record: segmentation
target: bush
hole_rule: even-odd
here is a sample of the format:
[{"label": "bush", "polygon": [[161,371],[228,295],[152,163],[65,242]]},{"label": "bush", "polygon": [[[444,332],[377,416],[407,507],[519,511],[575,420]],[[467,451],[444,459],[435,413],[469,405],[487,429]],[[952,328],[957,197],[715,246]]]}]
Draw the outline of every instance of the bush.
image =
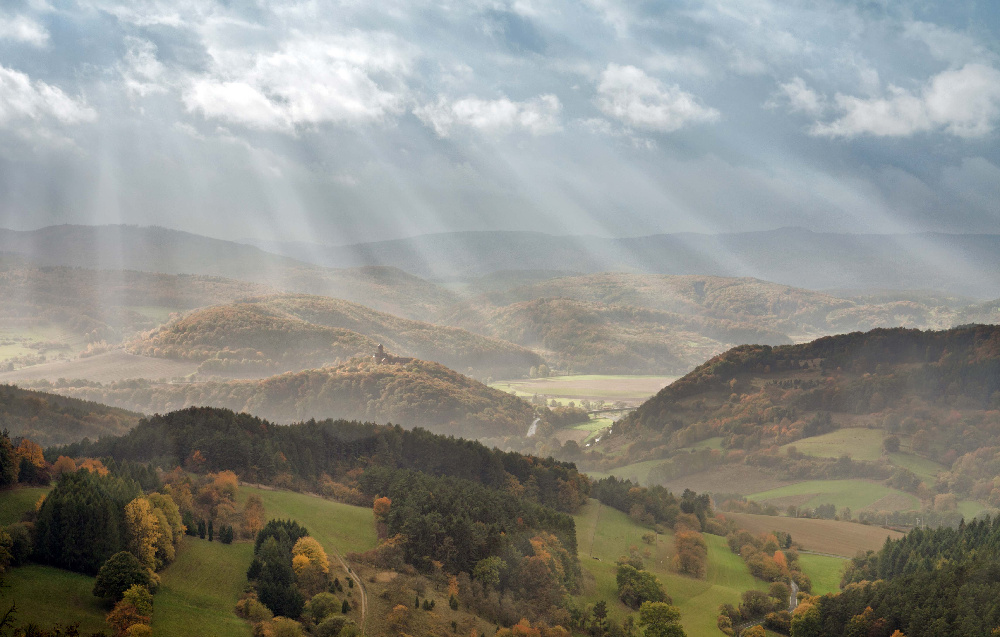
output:
[{"label": "bush", "polygon": [[153,612],[153,597],[148,588],[141,585],[133,585],[123,594],[122,599],[123,603],[131,604],[142,615],[151,616]]},{"label": "bush", "polygon": [[33,545],[30,527],[25,523],[20,522],[9,525],[6,529],[11,538],[11,564],[14,566],[20,566],[24,564],[29,560],[33,550]]},{"label": "bush", "polygon": [[341,634],[345,627],[351,624],[351,621],[342,615],[333,615],[323,620],[312,633],[318,637],[337,637]]},{"label": "bush", "polygon": [[341,602],[333,595],[327,592],[323,592],[315,595],[306,603],[304,612],[307,613],[314,623],[319,623],[329,616],[337,612],[341,607]]},{"label": "bush", "polygon": [[149,572],[134,555],[126,551],[122,551],[113,555],[101,566],[96,578],[93,590],[94,595],[113,602],[121,600],[125,592],[135,585],[151,588],[153,584]]}]

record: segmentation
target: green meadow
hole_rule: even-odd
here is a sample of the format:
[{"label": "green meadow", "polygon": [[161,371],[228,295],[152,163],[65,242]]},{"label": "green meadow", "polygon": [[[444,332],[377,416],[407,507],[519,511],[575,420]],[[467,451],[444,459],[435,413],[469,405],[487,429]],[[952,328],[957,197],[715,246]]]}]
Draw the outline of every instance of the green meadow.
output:
[{"label": "green meadow", "polygon": [[615,561],[633,545],[650,550],[650,557],[645,559],[647,569],[658,577],[682,615],[682,623],[687,634],[692,637],[715,637],[718,633],[716,622],[719,605],[725,603],[738,604],[743,591],[753,588],[765,590],[766,584],[753,578],[739,556],[730,552],[724,538],[704,534],[710,552],[706,579],[700,580],[680,575],[670,570],[670,561],[673,555],[673,534],[659,535],[654,546],[644,544],[640,538],[651,530],[635,523],[625,514],[592,500],[574,517],[577,525],[578,549],[582,567],[592,580],[576,601],[581,604],[591,604],[604,599],[608,604],[609,612],[620,620],[632,612],[617,597]]},{"label": "green meadow", "polygon": [[236,616],[233,610],[246,585],[246,572],[252,559],[253,545],[247,541],[227,545],[186,536],[178,548],[176,560],[160,573],[161,585],[154,598],[153,630],[155,635],[163,637],[184,637],[196,633],[208,637],[248,637],[251,633],[250,625]]},{"label": "green meadow", "polygon": [[813,594],[820,595],[839,591],[839,585],[844,567],[848,562],[847,558],[842,558],[820,555],[801,553],[799,559],[802,571],[810,578]]},{"label": "green meadow", "polygon": [[887,487],[879,483],[862,480],[811,480],[748,495],[747,498],[759,501],[775,501],[778,505],[791,504],[813,508],[823,504],[833,503],[838,508],[849,507],[854,511],[861,510],[882,500],[881,504],[892,504],[891,508],[897,510],[909,510],[918,509],[920,505],[919,499],[911,494]]},{"label": "green meadow", "polygon": [[842,428],[829,433],[799,440],[782,446],[783,452],[792,446],[799,452],[806,455],[818,457],[830,457],[835,458],[846,455],[855,460],[877,461],[880,457],[884,431],[862,428]]}]

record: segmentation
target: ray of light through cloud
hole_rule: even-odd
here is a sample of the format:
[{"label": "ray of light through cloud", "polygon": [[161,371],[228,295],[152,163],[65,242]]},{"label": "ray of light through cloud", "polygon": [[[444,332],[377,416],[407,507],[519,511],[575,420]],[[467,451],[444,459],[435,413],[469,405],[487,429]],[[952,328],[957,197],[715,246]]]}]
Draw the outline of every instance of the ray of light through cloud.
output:
[{"label": "ray of light through cloud", "polygon": [[758,0],[690,0],[678,3],[599,1],[356,2],[315,0],[230,3],[207,0],[74,0],[52,4],[13,0],[0,13],[0,226],[25,228],[64,222],[157,224],[232,239],[292,240],[334,245],[451,230],[504,229],[607,236],[756,230],[795,225],[829,231],[1000,231],[994,176],[1000,172],[1000,94],[999,7],[985,0],[956,5]]}]

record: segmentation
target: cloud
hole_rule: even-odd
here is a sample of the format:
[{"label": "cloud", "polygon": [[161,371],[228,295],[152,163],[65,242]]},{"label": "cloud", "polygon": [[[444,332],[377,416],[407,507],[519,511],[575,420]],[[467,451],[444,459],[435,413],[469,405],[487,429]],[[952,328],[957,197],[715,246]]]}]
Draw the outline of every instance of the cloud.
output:
[{"label": "cloud", "polygon": [[621,66],[613,63],[608,65],[602,74],[597,87],[598,94],[597,106],[604,113],[634,127],[665,132],[675,131],[687,125],[715,121],[719,118],[719,112],[713,108],[702,106],[693,95],[682,90],[677,85],[665,86],[656,79],[649,76],[642,70],[633,66]]},{"label": "cloud", "polygon": [[535,135],[552,133],[561,129],[559,116],[562,107],[557,95],[545,94],[524,102],[515,102],[505,97],[494,100],[484,100],[473,96],[451,102],[442,96],[436,103],[414,109],[414,114],[426,124],[432,127],[439,136],[447,138],[455,127],[465,127],[489,133],[507,133],[517,130],[523,130]]},{"label": "cloud", "polygon": [[165,92],[167,88],[162,83],[165,73],[165,66],[157,59],[157,47],[151,42],[133,37],[128,37],[125,42],[128,47],[124,60],[119,67],[129,95],[144,97],[151,94]]},{"label": "cloud", "polygon": [[[361,124],[380,120],[403,110],[403,96],[383,87],[383,83],[394,84],[392,75],[406,75],[409,67],[408,54],[390,36],[379,34],[357,34],[346,37],[300,37],[290,40],[274,51],[262,52],[217,48],[210,51],[214,59],[214,67],[210,73],[193,79],[182,97],[188,110],[200,112],[207,118],[221,119],[259,129],[292,130],[300,126],[327,123]],[[382,75],[379,83],[371,76]]]},{"label": "cloud", "polygon": [[49,41],[49,34],[46,28],[27,16],[6,16],[0,15],[0,40],[12,40],[38,46],[45,46]]},{"label": "cloud", "polygon": [[815,91],[806,85],[805,81],[799,77],[795,77],[789,82],[780,84],[778,92],[764,105],[768,108],[775,108],[781,104],[785,104],[789,111],[817,115],[825,109],[825,99]]},{"label": "cloud", "polygon": [[68,96],[60,89],[41,81],[34,81],[26,74],[0,66],[0,126],[20,125],[26,120],[41,122],[47,120],[65,124],[73,124],[92,121],[97,118],[97,113],[82,100],[76,100]]},{"label": "cloud", "polygon": [[981,137],[992,132],[995,120],[1000,116],[1000,70],[981,64],[968,64],[960,69],[941,72],[935,76],[917,93],[890,85],[888,97],[866,99],[838,94],[835,99],[837,110],[841,111],[841,116],[832,122],[815,124],[811,131],[813,135],[832,137],[852,137],[864,135],[905,137],[918,133],[940,130],[959,137],[968,138]]}]

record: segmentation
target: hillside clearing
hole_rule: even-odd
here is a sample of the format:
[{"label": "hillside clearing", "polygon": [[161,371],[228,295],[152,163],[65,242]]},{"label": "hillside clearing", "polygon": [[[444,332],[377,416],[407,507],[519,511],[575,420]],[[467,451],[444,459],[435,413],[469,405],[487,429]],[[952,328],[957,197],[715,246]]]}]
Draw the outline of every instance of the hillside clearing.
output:
[{"label": "hillside clearing", "polygon": [[160,573],[161,585],[154,598],[153,631],[159,637],[185,637],[192,634],[192,626],[199,626],[199,634],[214,637],[248,637],[251,632],[250,624],[235,615],[233,609],[246,587],[246,572],[252,559],[253,543],[243,542],[228,545],[189,537],[185,537],[178,549],[175,561]]},{"label": "hillside clearing", "polygon": [[883,431],[864,428],[842,428],[826,434],[798,440],[783,446],[781,450],[787,452],[789,447],[794,447],[798,452],[810,456],[836,458],[846,455],[855,460],[876,461],[881,457],[882,441],[885,435]]},{"label": "hillside clearing", "polygon": [[52,487],[21,487],[0,492],[0,526],[5,526],[20,521],[24,513],[34,508],[39,498],[50,491]]},{"label": "hillside clearing", "polygon": [[810,579],[812,586],[812,593],[817,595],[838,592],[843,570],[847,563],[847,559],[822,555],[800,553],[799,560],[802,570]]},{"label": "hillside clearing", "polygon": [[[765,491],[749,494],[748,498],[762,502],[769,503],[781,508],[791,505],[814,508],[824,504],[834,504],[838,510],[847,506],[854,512],[867,508],[880,509],[874,505],[881,500],[882,504],[892,506],[883,510],[898,510],[902,511],[919,509],[920,503],[916,496],[887,487],[879,483],[862,480],[810,480]],[[891,494],[896,498],[882,500]]]},{"label": "hillside clearing", "polygon": [[766,590],[765,583],[754,579],[741,559],[729,550],[724,538],[704,535],[709,551],[709,560],[706,579],[700,580],[677,574],[670,570],[670,559],[673,555],[672,534],[659,535],[654,546],[642,544],[641,536],[650,531],[620,512],[592,500],[574,517],[577,525],[578,550],[586,581],[584,592],[576,598],[579,603],[585,604],[603,600],[607,602],[610,614],[621,620],[631,611],[618,600],[615,578],[617,557],[627,553],[629,546],[635,545],[650,550],[650,557],[645,560],[647,569],[658,577],[675,605],[681,610],[683,627],[690,637],[715,637],[718,606],[723,603],[738,604],[742,592],[754,588]]},{"label": "hillside clearing", "polygon": [[877,550],[881,548],[886,538],[898,539],[904,535],[899,532],[878,527],[839,521],[802,518],[791,518],[783,516],[770,516],[740,513],[724,513],[726,517],[735,520],[739,526],[753,533],[769,533],[775,531],[784,531],[790,534],[793,540],[805,550],[847,557],[853,557],[858,551]]},{"label": "hillside clearing", "polygon": [[103,606],[100,600],[93,595],[94,578],[53,567],[34,564],[12,569],[4,575],[4,586],[0,595],[4,612],[12,602],[17,608],[15,623],[19,625],[31,622],[48,629],[58,622],[64,625],[79,623],[81,635],[106,630],[105,616],[109,609]]},{"label": "hillside clearing", "polygon": [[366,551],[376,546],[377,539],[375,534],[372,508],[353,506],[332,501],[318,496],[287,491],[264,489],[241,484],[238,499],[241,507],[250,494],[258,495],[262,501],[268,518],[293,519],[305,526],[311,536],[318,540],[328,552],[334,549],[341,553]]}]

